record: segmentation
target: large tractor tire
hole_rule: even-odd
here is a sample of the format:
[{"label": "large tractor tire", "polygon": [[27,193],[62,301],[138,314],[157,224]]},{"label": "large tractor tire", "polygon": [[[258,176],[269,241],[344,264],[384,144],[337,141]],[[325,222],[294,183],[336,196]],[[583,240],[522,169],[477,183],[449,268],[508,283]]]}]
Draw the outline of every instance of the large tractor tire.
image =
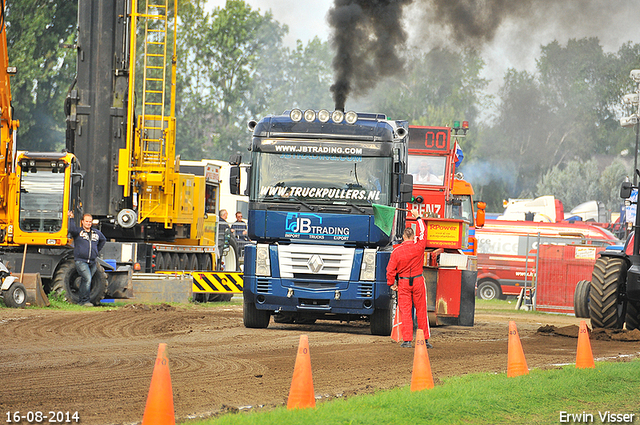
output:
[{"label": "large tractor tire", "polygon": [[592,328],[621,329],[624,322],[625,316],[625,304],[622,300],[620,292],[626,281],[627,266],[625,260],[620,258],[606,257],[601,257],[596,260],[592,276],[590,291],[590,299],[589,308]]},{"label": "large tractor tire", "polygon": [[637,303],[629,301],[627,304],[626,317],[626,329],[629,330],[640,329],[640,303]]},{"label": "large tractor tire", "polygon": [[25,306],[27,301],[27,294],[25,286],[22,283],[15,281],[7,290],[3,292],[3,298],[4,302],[7,307],[16,308],[21,308]]},{"label": "large tractor tire", "polygon": [[268,327],[270,319],[271,313],[267,310],[258,310],[253,302],[244,302],[243,311],[243,323],[246,328],[259,328],[263,329]]},{"label": "large tractor tire", "polygon": [[[73,259],[60,264],[56,272],[52,281],[52,292],[57,293],[64,291],[66,300],[75,304],[79,304],[79,293],[78,293],[81,277],[77,272]],[[104,296],[107,284],[107,277],[102,267],[99,263],[91,282],[90,299],[91,304],[97,305]]]},{"label": "large tractor tire", "polygon": [[576,285],[574,296],[574,309],[575,317],[580,318],[590,318],[589,305],[589,296],[590,292],[591,282],[586,280],[580,280]]}]

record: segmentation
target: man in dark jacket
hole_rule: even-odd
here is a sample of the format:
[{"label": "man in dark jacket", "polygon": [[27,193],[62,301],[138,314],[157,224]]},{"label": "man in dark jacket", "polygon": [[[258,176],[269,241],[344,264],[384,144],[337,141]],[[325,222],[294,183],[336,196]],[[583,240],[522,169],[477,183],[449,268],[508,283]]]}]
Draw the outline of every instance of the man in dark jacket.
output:
[{"label": "man in dark jacket", "polygon": [[74,239],[74,257],[76,269],[81,278],[80,286],[78,291],[79,299],[78,304],[86,306],[94,306],[90,301],[91,282],[97,268],[96,260],[100,251],[106,243],[106,238],[100,231],[92,228],[93,217],[89,214],[84,214],[81,222],[82,228],[77,228],[73,219],[74,215],[71,210],[69,213],[69,235]]}]

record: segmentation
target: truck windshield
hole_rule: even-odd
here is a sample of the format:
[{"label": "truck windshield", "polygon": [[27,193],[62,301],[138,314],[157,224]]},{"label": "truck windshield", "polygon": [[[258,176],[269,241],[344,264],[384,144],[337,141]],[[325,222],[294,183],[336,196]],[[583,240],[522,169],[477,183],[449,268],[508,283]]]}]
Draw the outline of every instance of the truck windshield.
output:
[{"label": "truck windshield", "polygon": [[409,171],[414,177],[413,184],[432,185],[436,186],[443,185],[446,165],[446,156],[441,156],[409,155]]},{"label": "truck windshield", "polygon": [[257,201],[273,201],[290,202],[301,201],[309,203],[353,204],[364,205],[372,203],[390,205],[390,180],[392,159],[385,157],[372,157],[341,155],[265,153],[256,152],[253,163],[256,171],[252,173],[255,179],[251,199]]},{"label": "truck windshield", "polygon": [[61,173],[53,173],[51,168],[38,167],[37,172],[25,172],[21,174],[19,224],[21,230],[27,232],[39,232],[54,233],[62,229],[65,174]]}]

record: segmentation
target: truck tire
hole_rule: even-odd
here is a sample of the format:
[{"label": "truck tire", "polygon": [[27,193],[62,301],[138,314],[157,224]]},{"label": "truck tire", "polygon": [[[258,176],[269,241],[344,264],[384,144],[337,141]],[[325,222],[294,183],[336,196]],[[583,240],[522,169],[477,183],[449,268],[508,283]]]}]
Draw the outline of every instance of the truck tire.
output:
[{"label": "truck tire", "polygon": [[629,301],[627,302],[626,319],[626,329],[630,331],[636,329],[640,329],[640,303],[636,303]]},{"label": "truck tire", "polygon": [[622,300],[620,291],[626,281],[627,266],[625,260],[621,258],[601,257],[597,259],[593,270],[590,291],[590,299],[589,308],[592,328],[618,329],[622,328],[625,316],[625,304]]},{"label": "truck tire", "polygon": [[198,262],[197,255],[195,254],[189,254],[189,261],[188,270],[191,271],[197,271],[198,269]]},{"label": "truck tire", "polygon": [[21,308],[25,306],[27,301],[27,295],[25,286],[21,283],[16,281],[7,290],[3,292],[3,296],[4,302],[7,307],[14,308]]},{"label": "truck tire", "polygon": [[591,282],[587,280],[580,280],[576,285],[574,296],[574,309],[575,317],[580,318],[590,318],[589,307],[589,301]]},{"label": "truck tire", "polygon": [[208,253],[200,255],[199,258],[199,270],[206,271],[212,270],[212,262],[211,255]]},{"label": "truck tire", "polygon": [[370,329],[372,335],[386,336],[390,336],[392,331],[393,323],[393,309],[375,309],[370,319]]},{"label": "truck tire", "polygon": [[489,279],[485,279],[478,282],[476,293],[477,298],[485,300],[490,300],[495,299],[502,298],[502,292],[500,286],[494,281]]},{"label": "truck tire", "polygon": [[232,271],[239,271],[239,251],[237,242],[233,236],[229,240],[228,250],[224,253],[219,260],[217,270]]},{"label": "truck tire", "polygon": [[164,256],[162,252],[157,252],[156,254],[154,271],[160,271],[165,270]]},{"label": "truck tire", "polygon": [[[64,291],[66,300],[72,303],[77,304],[79,300],[78,290],[80,282],[80,277],[76,270],[75,264],[73,260],[69,260],[60,264],[54,275],[52,282],[52,292],[60,294]],[[104,270],[99,263],[92,279],[90,293],[90,302],[96,306],[104,296],[107,284],[107,279]]]},{"label": "truck tire", "polygon": [[265,310],[258,310],[253,303],[245,302],[243,304],[243,323],[246,328],[258,328],[263,329],[268,327],[271,315],[269,311]]}]

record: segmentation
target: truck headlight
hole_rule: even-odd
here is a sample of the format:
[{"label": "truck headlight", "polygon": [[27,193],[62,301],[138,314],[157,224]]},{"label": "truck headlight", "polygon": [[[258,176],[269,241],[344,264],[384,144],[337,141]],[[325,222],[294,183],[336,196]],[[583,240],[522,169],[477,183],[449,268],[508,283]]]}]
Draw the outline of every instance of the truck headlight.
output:
[{"label": "truck headlight", "polygon": [[366,281],[375,281],[376,257],[376,249],[364,249],[363,259],[362,262],[360,275],[360,279]]},{"label": "truck headlight", "polygon": [[269,245],[265,244],[257,244],[256,249],[256,276],[271,276],[270,270]]}]

